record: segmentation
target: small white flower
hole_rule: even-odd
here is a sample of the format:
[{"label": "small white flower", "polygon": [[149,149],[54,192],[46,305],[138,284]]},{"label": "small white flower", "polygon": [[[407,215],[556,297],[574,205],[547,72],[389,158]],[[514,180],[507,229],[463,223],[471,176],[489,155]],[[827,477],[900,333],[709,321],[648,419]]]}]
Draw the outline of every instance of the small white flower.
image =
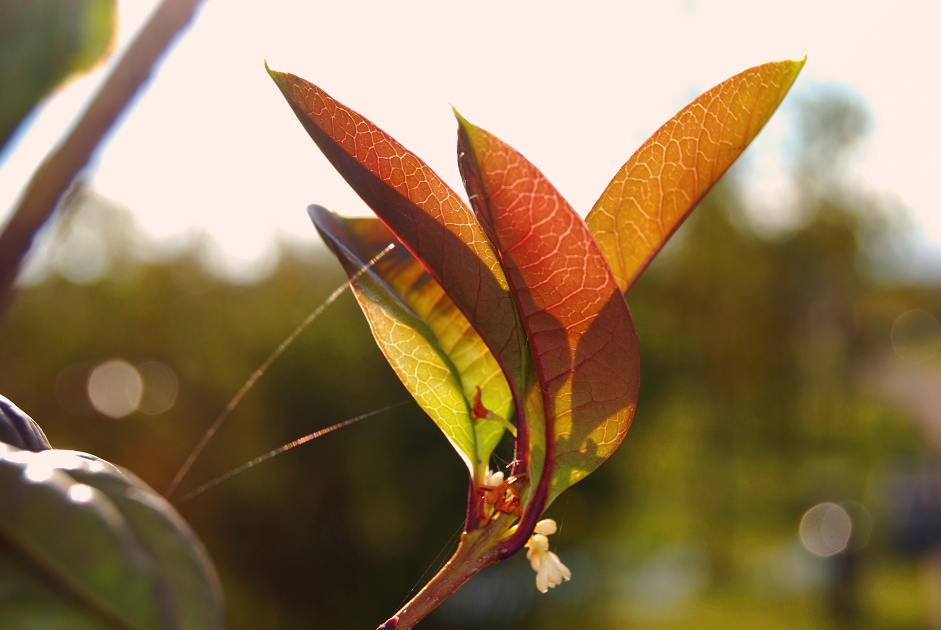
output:
[{"label": "small white flower", "polygon": [[552,519],[544,519],[536,523],[534,529],[534,533],[548,536],[557,532],[557,523]]},{"label": "small white flower", "polygon": [[496,504],[503,498],[505,478],[502,471],[493,472],[488,468],[485,474],[485,478],[483,484],[480,488],[483,492],[482,518],[480,522],[484,523],[494,515]]},{"label": "small white flower", "polygon": [[492,488],[500,487],[504,481],[504,473],[501,471],[494,472],[487,468],[484,484],[486,486]]},{"label": "small white flower", "polygon": [[549,550],[549,544],[547,536],[557,532],[557,525],[553,519],[545,519],[538,522],[534,529],[534,533],[525,545],[528,549],[526,558],[530,561],[533,570],[537,572],[536,581],[537,590],[545,594],[549,589],[558,585],[564,580],[568,581],[571,577],[571,571],[562,563],[557,555]]}]

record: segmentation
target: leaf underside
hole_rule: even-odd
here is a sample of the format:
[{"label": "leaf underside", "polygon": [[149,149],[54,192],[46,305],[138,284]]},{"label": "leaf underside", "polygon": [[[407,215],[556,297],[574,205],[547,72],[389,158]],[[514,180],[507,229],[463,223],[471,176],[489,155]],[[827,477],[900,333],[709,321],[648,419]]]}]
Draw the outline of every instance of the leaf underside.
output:
[{"label": "leaf underside", "polygon": [[[509,418],[513,410],[512,396],[499,365],[475,330],[441,287],[378,219],[350,219],[341,217],[318,206],[310,206],[309,211],[316,227],[341,262],[351,280],[351,286],[366,315],[378,344],[393,368],[419,404],[436,423],[467,464],[474,479],[482,478],[493,450],[503,435],[504,425],[500,420],[474,417],[474,403],[479,392],[480,402],[486,409],[504,419]],[[392,243],[399,245],[384,255],[363,274],[363,267]]]}]

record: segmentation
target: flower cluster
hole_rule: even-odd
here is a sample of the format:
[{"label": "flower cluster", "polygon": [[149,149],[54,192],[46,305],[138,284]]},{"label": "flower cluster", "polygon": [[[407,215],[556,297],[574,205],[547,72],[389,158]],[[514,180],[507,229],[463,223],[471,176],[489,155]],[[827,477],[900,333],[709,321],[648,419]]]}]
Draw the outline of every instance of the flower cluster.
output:
[{"label": "flower cluster", "polygon": [[545,519],[538,522],[534,529],[534,533],[525,545],[528,549],[526,556],[530,562],[533,569],[537,573],[536,580],[537,589],[542,593],[546,593],[548,589],[559,585],[563,580],[568,581],[571,577],[571,571],[563,564],[555,553],[549,550],[548,536],[555,533],[557,529],[556,521],[549,519]]},{"label": "flower cluster", "polygon": [[492,471],[488,468],[486,472],[484,484],[487,488],[499,488],[503,486],[504,480],[504,473],[501,471]]},{"label": "flower cluster", "polygon": [[492,472],[489,468],[486,472],[484,483],[481,487],[484,499],[481,517],[481,524],[485,524],[495,513],[495,506],[503,497],[506,486],[503,471]]}]

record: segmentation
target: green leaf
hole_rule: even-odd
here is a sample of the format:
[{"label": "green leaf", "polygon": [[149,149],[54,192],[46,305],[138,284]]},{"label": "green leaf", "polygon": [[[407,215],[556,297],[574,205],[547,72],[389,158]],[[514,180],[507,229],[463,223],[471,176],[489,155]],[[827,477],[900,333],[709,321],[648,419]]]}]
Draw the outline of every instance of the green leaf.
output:
[{"label": "green leaf", "polygon": [[539,482],[546,504],[565,489],[586,476],[615,451],[628,430],[635,409],[639,382],[639,357],[636,334],[630,312],[603,257],[583,221],[539,170],[510,146],[459,116],[459,164],[476,212],[499,253],[526,331],[541,389],[546,433],[546,470]]},{"label": "green leaf", "polygon": [[440,285],[444,287],[457,307],[472,324],[500,363],[513,391],[515,400],[520,400],[526,367],[524,361],[528,355],[506,279],[495,252],[467,205],[420,159],[364,117],[340,103],[316,86],[296,76],[268,69],[269,73],[311,137],[336,169]]},{"label": "green leaf", "polygon": [[[511,392],[498,363],[475,330],[441,287],[378,219],[345,219],[318,206],[310,206],[309,212],[317,229],[341,262],[351,280],[351,286],[366,315],[380,348],[406,387],[443,432],[467,464],[474,479],[482,480],[491,453],[502,436],[506,422],[474,414],[476,402],[501,418],[508,418],[513,410]],[[363,273],[364,266],[393,243],[398,245]]]},{"label": "green leaf", "polygon": [[805,62],[788,60],[753,67],[721,83],[700,96],[673,117],[648,139],[620,169],[587,216],[586,222],[614,274],[621,291],[626,292],[700,200],[753,140],[786,95]]},{"label": "green leaf", "polygon": [[91,455],[50,449],[36,454],[0,444],[0,568],[0,627],[222,628],[225,621],[218,579],[198,539],[170,505],[139,479]]}]

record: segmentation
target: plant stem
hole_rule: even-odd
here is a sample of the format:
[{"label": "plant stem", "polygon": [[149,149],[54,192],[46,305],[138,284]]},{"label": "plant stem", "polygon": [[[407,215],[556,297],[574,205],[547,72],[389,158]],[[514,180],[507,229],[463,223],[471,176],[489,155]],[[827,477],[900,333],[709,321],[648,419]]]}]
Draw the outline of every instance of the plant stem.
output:
[{"label": "plant stem", "polygon": [[458,548],[452,557],[432,579],[404,606],[391,618],[378,628],[380,630],[410,630],[475,574],[485,567],[499,560],[497,552],[498,543],[515,520],[504,516],[490,523],[486,528],[463,534]]},{"label": "plant stem", "polygon": [[95,150],[145,82],[150,78],[154,67],[173,41],[191,20],[202,0],[163,0],[120,59],[107,79],[66,137],[46,158],[30,179],[20,200],[0,235],[0,309],[7,302],[22,261],[39,229],[51,216],[76,175],[85,167]]}]

